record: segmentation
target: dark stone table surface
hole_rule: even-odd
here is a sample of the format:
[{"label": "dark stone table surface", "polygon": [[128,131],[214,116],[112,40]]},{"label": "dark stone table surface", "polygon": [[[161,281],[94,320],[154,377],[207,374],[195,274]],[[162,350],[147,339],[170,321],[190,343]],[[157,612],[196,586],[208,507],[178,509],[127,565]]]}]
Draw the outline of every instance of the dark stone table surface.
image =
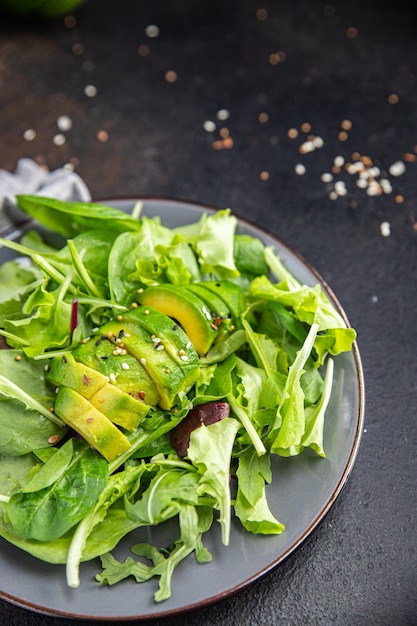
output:
[{"label": "dark stone table surface", "polygon": [[[292,0],[90,0],[69,18],[50,21],[20,20],[5,14],[0,16],[0,168],[13,172],[20,157],[29,157],[50,168],[71,167],[84,179],[94,199],[119,196],[164,196],[200,202],[232,211],[268,229],[303,255],[333,288],[357,332],[366,385],[366,414],[359,453],[349,481],[327,516],[306,542],[280,566],[230,598],[190,613],[151,621],[151,626],[280,625],[400,626],[417,624],[417,469],[417,14],[414,2],[367,0]],[[0,599],[0,626],[70,626],[72,619],[39,615]],[[67,115],[73,127],[62,131],[57,122]],[[368,174],[360,178],[358,166]]]}]

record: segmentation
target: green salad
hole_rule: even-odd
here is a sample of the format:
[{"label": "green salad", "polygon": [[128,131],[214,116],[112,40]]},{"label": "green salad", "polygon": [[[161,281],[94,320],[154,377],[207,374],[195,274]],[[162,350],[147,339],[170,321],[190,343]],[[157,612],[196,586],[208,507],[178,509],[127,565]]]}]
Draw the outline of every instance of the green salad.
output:
[{"label": "green salad", "polygon": [[[158,602],[170,597],[174,568],[191,553],[199,564],[212,560],[203,535],[219,522],[219,542],[229,544],[232,516],[250,534],[281,534],[286,520],[277,520],[268,505],[266,486],[272,481],[271,456],[290,457],[301,454],[325,457],[322,428],[332,389],[335,356],[351,349],[356,336],[319,286],[302,285],[284,266],[273,247],[252,236],[239,233],[237,218],[228,210],[202,213],[198,221],[176,228],[166,228],[159,218],[142,215],[139,202],[130,213],[95,203],[72,203],[23,194],[17,197],[19,208],[35,221],[19,241],[0,239],[0,245],[13,250],[13,258],[0,265],[0,339],[5,343],[0,352],[0,537],[47,563],[66,564],[67,585],[79,587],[82,562],[97,559],[97,584],[112,585],[132,575],[138,583],[156,577],[159,586],[153,598]],[[122,538],[140,527],[152,527],[173,519],[177,521],[177,540],[166,546],[135,543],[123,562],[111,554]]]}]

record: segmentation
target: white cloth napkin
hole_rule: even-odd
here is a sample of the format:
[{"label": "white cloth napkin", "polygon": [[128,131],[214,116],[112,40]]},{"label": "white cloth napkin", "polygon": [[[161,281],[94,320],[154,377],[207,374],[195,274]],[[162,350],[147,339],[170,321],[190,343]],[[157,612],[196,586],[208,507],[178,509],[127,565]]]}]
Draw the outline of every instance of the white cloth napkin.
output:
[{"label": "white cloth napkin", "polygon": [[19,210],[15,198],[16,194],[38,195],[66,201],[83,202],[88,202],[92,199],[89,190],[79,175],[72,171],[62,168],[52,171],[45,170],[34,161],[28,158],[21,158],[17,163],[15,172],[11,173],[5,170],[0,170],[0,232],[5,230],[27,218],[25,214]]}]

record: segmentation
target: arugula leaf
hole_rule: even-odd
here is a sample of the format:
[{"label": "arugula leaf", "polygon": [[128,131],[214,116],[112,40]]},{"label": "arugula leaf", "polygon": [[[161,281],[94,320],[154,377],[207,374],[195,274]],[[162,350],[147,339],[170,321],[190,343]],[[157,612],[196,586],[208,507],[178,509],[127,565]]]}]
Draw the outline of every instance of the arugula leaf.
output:
[{"label": "arugula leaf", "polygon": [[266,496],[265,487],[265,483],[270,483],[272,479],[272,474],[270,466],[270,455],[266,454],[260,457],[257,455],[255,450],[250,445],[238,458],[238,468],[236,472],[238,480],[238,488],[234,507],[237,516],[240,520],[245,529],[254,534],[280,534],[285,530],[285,526],[276,519],[270,511]]},{"label": "arugula leaf", "polygon": [[171,549],[162,551],[147,543],[136,544],[131,548],[134,554],[150,561],[152,565],[145,564],[128,556],[124,562],[119,562],[109,553],[101,556],[103,571],[95,577],[103,585],[112,585],[132,575],[138,583],[145,582],[155,576],[159,576],[159,587],[154,595],[154,599],[157,603],[167,599],[171,596],[171,587],[172,577],[175,567],[194,550],[197,562],[207,562],[211,560],[211,555],[202,543],[201,535],[210,528],[213,513],[211,507],[196,507],[184,503],[179,512],[179,521],[181,533]]},{"label": "arugula leaf", "polygon": [[220,512],[219,521],[222,527],[222,541],[224,545],[229,545],[230,531],[231,501],[229,480],[230,476],[230,462],[234,442],[239,426],[238,421],[232,418],[225,418],[207,427],[203,425],[192,432],[190,436],[190,442],[188,450],[188,456],[200,473],[200,477],[197,489],[199,495],[207,494],[215,498],[216,506]]}]

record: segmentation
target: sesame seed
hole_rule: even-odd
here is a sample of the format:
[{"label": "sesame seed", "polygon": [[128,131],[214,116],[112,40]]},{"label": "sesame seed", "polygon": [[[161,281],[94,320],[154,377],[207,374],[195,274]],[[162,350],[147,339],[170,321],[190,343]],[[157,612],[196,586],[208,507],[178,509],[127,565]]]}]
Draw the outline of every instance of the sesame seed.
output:
[{"label": "sesame seed", "polygon": [[309,133],[311,130],[311,124],[307,122],[303,122],[305,123],[302,123],[301,128],[302,132],[307,133]]},{"label": "sesame seed", "polygon": [[146,26],[145,31],[146,36],[150,38],[155,38],[159,36],[160,32],[160,30],[158,26],[153,24],[149,24],[151,25]]},{"label": "sesame seed", "polygon": [[406,167],[403,161],[396,161],[391,165],[389,169],[389,173],[393,176],[400,176],[405,173]]},{"label": "sesame seed", "polygon": [[338,166],[336,167],[341,167],[344,165],[345,161],[343,156],[336,156],[334,159],[334,165]]},{"label": "sesame seed", "polygon": [[21,361],[22,359],[21,355],[17,355],[15,358],[16,361]]},{"label": "sesame seed", "polygon": [[390,223],[386,221],[385,221],[380,224],[380,230],[381,234],[383,237],[387,237],[390,236],[391,232]]},{"label": "sesame seed", "polygon": [[84,88],[84,92],[86,96],[91,97],[91,98],[96,96],[97,94],[97,88],[93,85],[89,84]]},{"label": "sesame seed", "polygon": [[140,362],[143,366],[144,365],[146,364],[146,360],[143,356],[140,360]]},{"label": "sesame seed", "polygon": [[380,179],[380,181],[381,187],[383,192],[387,194],[392,192],[392,186],[389,180],[387,179]]},{"label": "sesame seed", "polygon": [[378,181],[371,180],[368,186],[366,191],[367,195],[372,196],[374,196],[381,195],[382,191],[382,189]]},{"label": "sesame seed", "polygon": [[36,137],[36,132],[35,130],[30,128],[24,131],[23,136],[24,140],[29,141],[33,141]]},{"label": "sesame seed", "polygon": [[75,27],[77,22],[75,17],[72,15],[66,15],[64,19],[64,23],[67,28],[71,28]]},{"label": "sesame seed", "polygon": [[264,170],[260,172],[260,178],[262,181],[266,181],[269,180],[270,176],[269,172]]},{"label": "sesame seed", "polygon": [[299,163],[295,165],[295,171],[297,175],[304,175],[306,171],[306,167],[303,164]]},{"label": "sesame seed", "polygon": [[330,173],[323,173],[321,177],[322,182],[325,183],[330,183],[333,179],[333,175]]},{"label": "sesame seed", "polygon": [[116,381],[116,377],[114,373],[112,371],[112,374],[111,372],[109,376],[110,380],[110,381],[114,382]]},{"label": "sesame seed", "polygon": [[294,139],[297,138],[298,134],[298,130],[294,128],[290,128],[287,133],[287,135],[290,139]]},{"label": "sesame seed", "polygon": [[72,128],[72,121],[69,117],[65,115],[61,115],[57,120],[57,125],[59,129],[63,132],[68,131]]},{"label": "sesame seed", "polygon": [[181,355],[181,360],[185,362],[186,361],[188,361],[188,356],[186,355]]},{"label": "sesame seed", "polygon": [[269,62],[271,65],[275,65],[279,64],[280,60],[280,57],[278,53],[276,52],[272,53],[271,53],[268,58]]},{"label": "sesame seed", "polygon": [[230,118],[230,111],[227,109],[220,109],[219,111],[218,109],[216,116],[218,120],[224,121]]},{"label": "sesame seed", "polygon": [[166,82],[171,83],[172,83],[176,82],[178,77],[177,73],[173,70],[168,70],[165,74],[165,78]]},{"label": "sesame seed", "polygon": [[338,140],[342,142],[347,141],[348,137],[348,133],[344,131],[340,131],[338,135]]},{"label": "sesame seed", "polygon": [[341,128],[346,131],[347,131],[351,130],[352,126],[352,122],[349,120],[346,119],[341,122]]},{"label": "sesame seed", "polygon": [[160,343],[156,345],[156,350],[159,351],[163,351],[165,348],[163,344],[161,343]]},{"label": "sesame seed", "polygon": [[299,148],[299,152],[302,154],[305,154],[314,151],[315,147],[313,141],[305,141]]},{"label": "sesame seed", "polygon": [[121,365],[124,370],[129,370],[130,368],[128,363],[124,362],[123,361],[122,365]]},{"label": "sesame seed", "polygon": [[66,140],[65,136],[63,134],[59,133],[54,136],[52,141],[55,145],[60,146],[64,144],[65,144]]},{"label": "sesame seed", "polygon": [[339,181],[336,182],[334,186],[334,190],[338,196],[344,196],[347,194],[347,190],[346,185],[344,181],[339,180]]},{"label": "sesame seed", "polygon": [[388,100],[389,104],[397,104],[399,101],[399,97],[397,94],[393,93],[391,93],[390,95],[389,93]]},{"label": "sesame seed", "polygon": [[140,56],[145,57],[149,55],[150,51],[150,50],[149,46],[145,44],[141,44],[138,48],[138,52]]},{"label": "sesame seed", "polygon": [[102,143],[104,143],[108,141],[109,137],[108,133],[106,130],[102,129],[98,131],[97,130],[96,136],[97,140]]},{"label": "sesame seed", "polygon": [[261,112],[258,117],[259,122],[262,123],[267,123],[269,120],[269,115],[265,112]]},{"label": "sesame seed", "polygon": [[358,35],[358,29],[355,27],[351,26],[347,28],[346,33],[347,37],[351,39],[355,39]]},{"label": "sesame seed", "polygon": [[259,21],[265,21],[268,17],[268,12],[267,10],[263,8],[259,8],[256,12],[256,19]]},{"label": "sesame seed", "polygon": [[203,125],[203,127],[206,132],[211,133],[215,131],[216,129],[216,125],[214,122],[210,120],[206,120]]},{"label": "sesame seed", "polygon": [[57,435],[53,435],[49,437],[47,441],[48,441],[49,444],[53,444],[57,442],[59,438]]}]

